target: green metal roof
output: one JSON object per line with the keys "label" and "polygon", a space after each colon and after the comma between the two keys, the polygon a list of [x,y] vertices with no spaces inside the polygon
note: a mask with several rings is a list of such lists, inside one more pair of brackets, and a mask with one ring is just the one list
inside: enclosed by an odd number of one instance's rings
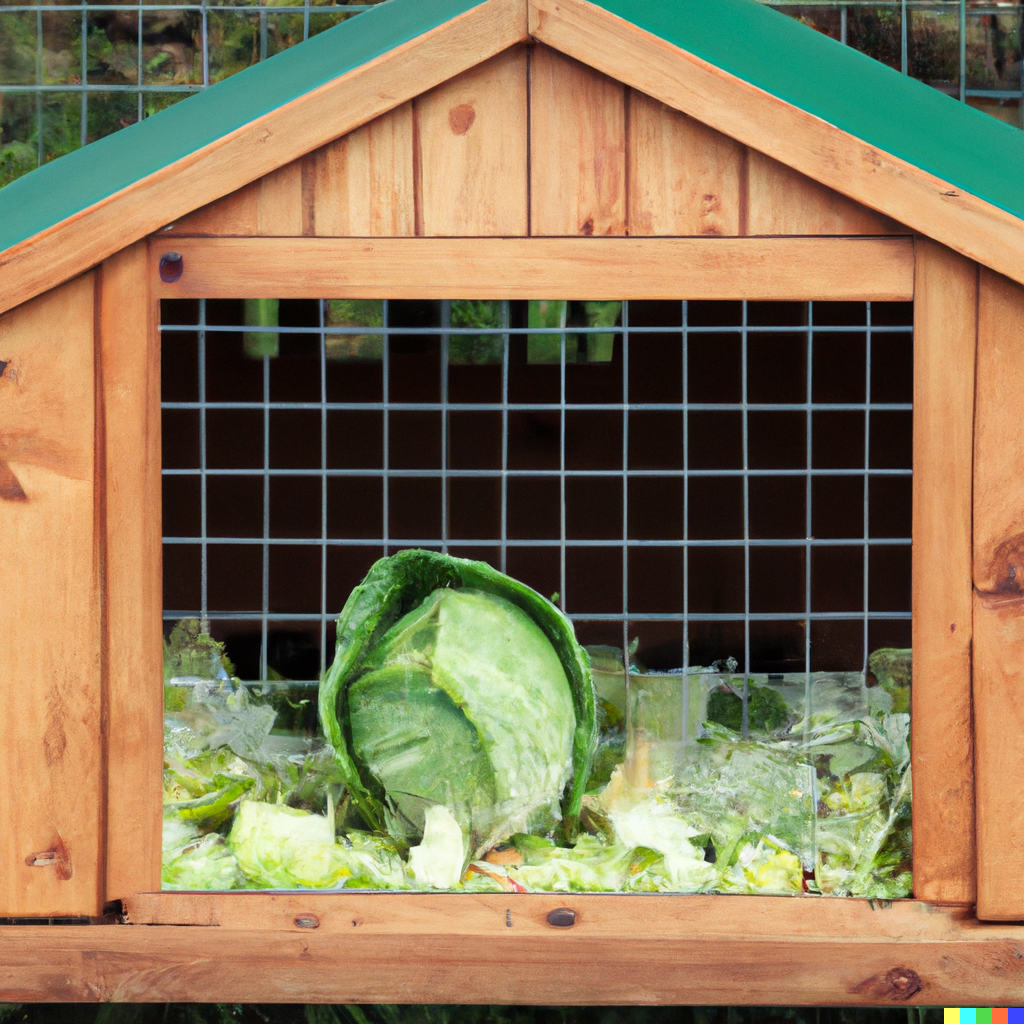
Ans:
{"label": "green metal roof", "polygon": [[0,252],[100,202],[113,194],[322,85],[479,5],[482,0],[390,0],[237,74],[142,121],[44,165],[0,189]]}
{"label": "green metal roof", "polygon": [[[753,0],[596,0],[606,10],[809,113],[1016,216],[1024,219],[1024,132],[965,105]],[[0,189],[0,252],[27,239],[300,96],[477,6],[479,0],[390,0],[135,125],[45,165]]]}
{"label": "green metal roof", "polygon": [[1024,131],[972,108],[754,0],[593,0],[598,6],[858,138],[1016,216],[1024,219]]}

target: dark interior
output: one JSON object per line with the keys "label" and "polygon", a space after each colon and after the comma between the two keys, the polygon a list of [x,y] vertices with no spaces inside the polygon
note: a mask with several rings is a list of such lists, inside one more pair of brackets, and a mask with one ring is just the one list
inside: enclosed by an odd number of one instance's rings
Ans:
{"label": "dark interior", "polygon": [[[280,353],[266,360],[245,355],[242,301],[205,301],[205,364],[200,368],[200,302],[163,302],[164,603],[168,620],[203,613],[201,432],[205,416],[207,616],[243,679],[260,679],[264,596],[267,602],[266,665],[281,678],[315,681],[333,653],[332,617],[377,557],[406,546],[434,547],[501,566],[503,418],[507,414],[505,571],[564,604],[582,643],[619,645],[637,636],[636,660],[651,670],[678,667],[684,662],[684,610],[692,666],[731,657],[754,672],[804,671],[809,588],[811,670],[862,669],[866,648],[909,647],[911,602],[912,303],[885,303],[687,303],[684,366],[683,302],[629,302],[627,318],[630,332],[626,367],[621,319],[616,326],[610,361],[587,362],[585,349],[564,367],[564,475],[560,475],[562,365],[529,361],[526,335],[509,336],[506,413],[501,359],[443,366],[441,333],[390,334],[385,412],[384,361],[323,359],[319,301],[280,301]],[[441,326],[441,302],[390,302],[389,328]],[[527,328],[527,303],[511,302],[507,327]],[[244,408],[198,408],[202,385],[207,403],[252,403]],[[814,327],[809,389],[808,320]],[[560,546],[563,485],[566,547]],[[648,543],[623,549],[624,514],[629,541]],[[383,477],[386,415],[388,475]]]}

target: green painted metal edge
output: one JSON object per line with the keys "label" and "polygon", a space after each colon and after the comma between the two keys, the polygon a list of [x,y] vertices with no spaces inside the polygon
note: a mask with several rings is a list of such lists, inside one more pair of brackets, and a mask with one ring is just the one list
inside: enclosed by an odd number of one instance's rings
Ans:
{"label": "green painted metal edge", "polygon": [[592,0],[603,9],[854,136],[1016,216],[1024,218],[1024,131],[972,108],[890,68],[753,0]]}
{"label": "green painted metal edge", "polygon": [[324,84],[479,5],[482,0],[389,0],[238,74],[151,117],[38,168],[0,189],[0,253],[75,215],[140,180]]}

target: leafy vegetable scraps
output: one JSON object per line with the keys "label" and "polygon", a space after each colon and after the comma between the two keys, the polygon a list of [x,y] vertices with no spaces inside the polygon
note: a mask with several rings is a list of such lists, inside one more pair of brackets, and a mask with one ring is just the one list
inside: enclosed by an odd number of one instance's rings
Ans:
{"label": "leafy vegetable scraps", "polygon": [[[384,562],[350,598],[339,632],[339,659],[348,659],[348,675],[334,679],[340,752],[322,742],[282,734],[274,681],[258,692],[233,677],[222,647],[190,621],[173,630],[166,653],[163,886],[170,889],[298,888],[468,891],[819,893],[896,899],[911,892],[911,802],[909,714],[892,710],[897,698],[857,673],[748,679],[747,737],[735,666],[649,674],[611,649],[582,653],[568,625],[542,597],[477,563],[416,552]],[[591,657],[601,704],[590,691],[589,757],[579,770],[580,721],[585,722]],[[597,722],[602,737],[594,757]]]}
{"label": "leafy vegetable scraps", "polygon": [[[789,709],[781,696],[769,688],[749,683],[748,688],[748,728],[760,732],[772,732],[789,724],[790,717]],[[723,685],[710,694],[708,698],[707,714],[710,721],[719,723],[737,732],[741,731],[742,725],[743,699],[731,686]]]}
{"label": "leafy vegetable scraps", "polygon": [[575,828],[595,744],[596,728],[594,693],[588,660],[567,619],[541,595],[482,563],[414,549],[378,561],[351,595],[339,619],[336,658],[320,691],[320,718],[353,802],[368,826],[406,844],[422,835],[427,807],[444,804],[471,838],[471,848],[479,853],[536,819],[550,828],[551,808],[560,802],[564,828]]}

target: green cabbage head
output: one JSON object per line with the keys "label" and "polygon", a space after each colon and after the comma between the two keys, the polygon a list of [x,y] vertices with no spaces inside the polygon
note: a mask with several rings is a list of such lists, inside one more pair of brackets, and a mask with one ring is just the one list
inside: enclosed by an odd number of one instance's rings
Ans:
{"label": "green cabbage head", "polygon": [[483,563],[412,549],[378,561],[351,595],[339,618],[336,657],[320,692],[320,718],[352,798],[367,824],[405,843],[422,836],[428,807],[445,805],[463,829],[472,850],[482,850],[530,824],[560,804],[563,826],[571,832],[577,821],[596,738],[594,694],[588,659],[565,616],[541,595]]}

